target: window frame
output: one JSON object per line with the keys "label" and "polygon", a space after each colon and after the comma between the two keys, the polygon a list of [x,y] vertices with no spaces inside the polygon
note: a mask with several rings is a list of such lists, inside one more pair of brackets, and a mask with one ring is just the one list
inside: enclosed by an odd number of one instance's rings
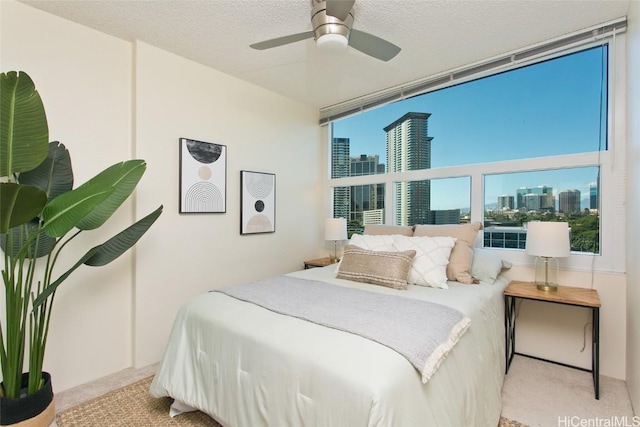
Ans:
{"label": "window frame", "polygon": [[[531,158],[401,172],[338,178],[331,178],[331,128],[327,125],[327,186],[326,209],[331,217],[334,187],[374,184],[385,184],[385,224],[395,224],[395,186],[396,182],[444,178],[469,177],[471,182],[471,221],[484,222],[484,175],[502,174],[582,167],[600,166],[600,188],[605,190],[600,192],[599,218],[600,222],[600,254],[573,253],[568,257],[559,260],[562,268],[604,272],[625,272],[626,223],[626,156],[625,123],[626,111],[625,72],[626,64],[625,55],[626,43],[625,34],[614,34],[605,39],[584,43],[512,66],[508,70],[530,65],[608,43],[608,67],[607,150]],[[517,266],[533,266],[533,258],[520,249],[485,248],[499,253],[502,258]],[[503,73],[505,68],[472,76],[467,81],[494,74]],[[480,233],[477,244],[484,244]]]}

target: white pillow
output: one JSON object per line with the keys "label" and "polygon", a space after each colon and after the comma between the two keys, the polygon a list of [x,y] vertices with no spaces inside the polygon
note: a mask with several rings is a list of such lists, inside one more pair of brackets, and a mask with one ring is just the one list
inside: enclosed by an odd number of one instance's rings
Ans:
{"label": "white pillow", "polygon": [[494,251],[483,248],[474,248],[473,253],[473,258],[470,272],[472,277],[482,282],[494,283],[497,277],[503,268],[510,268],[511,264],[507,262],[503,262],[500,256]]}
{"label": "white pillow", "polygon": [[395,251],[393,236],[391,235],[367,235],[353,234],[350,240],[349,244],[373,251]]}
{"label": "white pillow", "polygon": [[417,285],[444,289],[448,289],[447,280],[446,269],[452,249],[455,243],[456,239],[452,237],[445,236],[439,237],[411,237],[399,235],[393,235],[393,244],[396,250],[400,251],[415,250],[416,254],[412,263],[408,278],[409,283]]}

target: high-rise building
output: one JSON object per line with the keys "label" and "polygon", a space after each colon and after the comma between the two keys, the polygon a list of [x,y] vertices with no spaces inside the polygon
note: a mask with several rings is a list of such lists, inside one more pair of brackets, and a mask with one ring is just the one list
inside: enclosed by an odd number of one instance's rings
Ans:
{"label": "high-rise building", "polygon": [[[375,185],[368,185],[334,188],[333,201],[333,214],[335,218],[342,217],[348,219],[348,232],[361,232],[364,224],[363,212],[376,209],[378,216],[384,213],[384,184]],[[362,155],[354,157],[350,157],[350,138],[333,138],[331,146],[332,155],[331,160],[331,178],[337,178],[384,173],[385,165],[380,163],[378,155]]]}
{"label": "high-rise building", "polygon": [[[363,227],[365,223],[364,213],[373,210],[380,210],[384,213],[384,184],[369,184],[371,185],[352,186],[349,188],[350,198],[350,204],[349,215],[345,218],[349,218],[351,225],[356,223]],[[378,155],[363,155],[355,157],[350,157],[350,176],[354,176],[369,175],[379,173],[384,170],[384,164],[380,164]],[[348,226],[348,230],[356,232],[360,231],[352,226]]]}
{"label": "high-rise building", "polygon": [[350,187],[335,187],[333,191],[333,197],[334,201],[333,208],[333,218],[350,218],[350,204],[351,194]]}
{"label": "high-rise building", "polygon": [[429,210],[428,216],[426,224],[433,224],[437,225],[448,224],[460,224],[460,209],[449,209],[447,210]]}
{"label": "high-rise building", "polygon": [[581,192],[575,188],[571,190],[564,190],[559,193],[559,211],[566,214],[579,213],[581,209]]}
{"label": "high-rise building", "polygon": [[555,212],[555,197],[553,194],[549,193],[545,194],[539,195],[539,199],[540,211]]}
{"label": "high-rise building", "polygon": [[[519,210],[519,208],[526,207],[524,201],[524,196],[529,194],[546,195],[553,195],[553,188],[542,185],[540,186],[531,188],[527,187],[522,187],[516,190],[516,206]],[[542,207],[549,208],[554,208],[553,204],[550,206],[546,205]],[[545,200],[545,203],[548,203],[548,200]]]}
{"label": "high-rise building", "polygon": [[522,205],[521,207],[528,211],[534,211],[539,212],[546,211],[551,212],[555,211],[555,197],[550,193],[545,193],[541,194],[535,193],[529,193],[527,194],[521,195]]}
{"label": "high-rise building", "polygon": [[596,183],[591,183],[589,186],[589,191],[590,195],[589,200],[589,208],[593,210],[597,210],[598,208],[598,184]]}
{"label": "high-rise building", "polygon": [[331,178],[339,178],[348,177],[350,173],[350,138],[333,138],[331,146]]}
{"label": "high-rise building", "polygon": [[538,211],[541,209],[540,200],[540,195],[532,193],[522,195],[522,199],[523,207],[528,211]]}
{"label": "high-rise building", "polygon": [[497,209],[499,210],[514,209],[514,196],[504,195],[500,195],[502,196],[498,196],[497,203]]}
{"label": "high-rise building", "polygon": [[[350,174],[350,142],[349,138],[333,138],[331,146],[332,155],[331,160],[331,178],[337,178],[348,177]],[[350,218],[350,200],[351,198],[350,187],[335,187],[333,197],[333,218]]]}
{"label": "high-rise building", "polygon": [[[386,132],[387,173],[402,172],[413,170],[429,169],[431,165],[431,143],[433,138],[428,136],[428,123],[429,113],[409,112],[382,129]],[[396,202],[396,224],[401,225],[411,225],[423,223],[428,223],[430,207],[430,180],[408,182],[404,181],[397,183],[395,190]]]}
{"label": "high-rise building", "polygon": [[361,154],[360,156],[354,157],[349,157],[350,164],[349,168],[350,172],[350,176],[355,176],[370,175],[380,173],[384,173],[384,164],[380,164],[379,159],[379,155],[371,155]]}

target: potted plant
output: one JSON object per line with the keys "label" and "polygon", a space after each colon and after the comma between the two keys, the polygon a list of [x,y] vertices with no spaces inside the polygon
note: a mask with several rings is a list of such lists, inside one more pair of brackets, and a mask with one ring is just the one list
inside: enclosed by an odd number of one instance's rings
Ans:
{"label": "potted plant", "polygon": [[[54,414],[50,376],[42,371],[52,306],[57,288],[81,265],[102,266],[108,264],[134,245],[162,213],[162,206],[105,242],[88,250],[75,264],[56,269],[60,253],[73,246],[72,241],[79,235],[102,226],[131,194],[145,171],[146,163],[142,160],[131,160],[115,164],[74,189],[72,165],[68,150],[58,142],[49,142],[47,119],[42,101],[31,79],[26,73],[13,71],[0,74],[0,245],[4,257],[0,265],[5,298],[5,315],[0,320],[0,361],[2,376],[0,387],[0,425],[14,424],[26,419],[37,419],[40,410],[49,408],[40,418],[44,418],[42,425],[50,425]],[[28,351],[28,369],[25,373],[24,360]]]}

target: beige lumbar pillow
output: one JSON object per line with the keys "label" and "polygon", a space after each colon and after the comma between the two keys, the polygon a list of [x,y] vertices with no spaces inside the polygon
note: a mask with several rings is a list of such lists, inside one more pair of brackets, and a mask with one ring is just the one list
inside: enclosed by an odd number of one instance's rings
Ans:
{"label": "beige lumbar pillow", "polygon": [[401,251],[403,252],[372,251],[351,245],[347,245],[344,251],[340,266],[338,271],[337,278],[385,286],[396,289],[406,289],[408,284],[407,279],[413,259],[416,254],[416,250]]}
{"label": "beige lumbar pillow", "polygon": [[447,279],[469,284],[474,282],[470,272],[473,256],[473,249],[478,232],[482,227],[481,222],[472,222],[474,223],[462,224],[438,225],[416,225],[414,232],[414,236],[427,236],[431,237],[444,236],[452,237],[456,239],[455,244],[451,252],[447,269]]}

